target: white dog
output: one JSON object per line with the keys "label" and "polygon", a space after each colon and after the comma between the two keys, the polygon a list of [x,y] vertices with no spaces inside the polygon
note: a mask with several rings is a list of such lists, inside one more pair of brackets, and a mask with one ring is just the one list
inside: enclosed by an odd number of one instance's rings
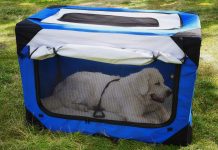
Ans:
{"label": "white dog", "polygon": [[[49,110],[54,112],[58,112],[63,114],[80,115],[84,116],[92,117],[94,111],[93,108],[98,105],[100,99],[102,97],[101,106],[104,110],[106,116],[104,119],[116,120],[132,122],[149,123],[162,123],[168,120],[171,114],[167,111],[162,103],[172,94],[171,89],[164,84],[164,80],[162,76],[158,70],[153,68],[148,68],[142,70],[139,72],[128,75],[130,76],[123,77],[106,75],[106,74],[90,72],[79,72],[71,75],[57,85],[54,90],[52,96],[49,97],[42,100],[43,105]],[[107,83],[115,79],[120,79],[117,81],[113,81],[106,87]],[[102,96],[101,95],[105,87],[106,88]]]}

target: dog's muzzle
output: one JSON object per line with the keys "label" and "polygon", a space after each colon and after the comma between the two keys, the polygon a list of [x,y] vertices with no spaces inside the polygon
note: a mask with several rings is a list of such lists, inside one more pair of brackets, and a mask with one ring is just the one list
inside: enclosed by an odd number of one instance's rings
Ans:
{"label": "dog's muzzle", "polygon": [[155,102],[163,103],[165,98],[161,98],[155,95],[156,94],[152,94],[150,95],[152,100],[157,101]]}
{"label": "dog's muzzle", "polygon": [[171,90],[167,90],[166,92],[166,96],[164,97],[159,97],[154,94],[150,94],[152,100],[157,101],[155,102],[163,103],[165,99],[165,98],[169,97],[172,93],[172,91]]}

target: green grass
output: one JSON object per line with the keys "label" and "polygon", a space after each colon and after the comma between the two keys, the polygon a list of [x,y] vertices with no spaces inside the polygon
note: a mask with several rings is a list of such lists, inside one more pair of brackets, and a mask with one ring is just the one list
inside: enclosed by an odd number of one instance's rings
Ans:
{"label": "green grass", "polygon": [[[72,1],[68,0],[63,1],[53,0],[40,0],[33,2],[33,0],[13,1],[0,0],[0,149],[37,149],[76,149],[99,150],[109,150],[114,149],[127,150],[168,149],[206,149],[213,150],[218,149],[218,41],[218,0],[182,0],[178,1],[172,0],[164,0],[160,1],[156,0],[134,0],[130,1],[126,0],[98,0],[94,1],[88,0],[76,0]],[[150,9],[173,10],[177,10],[197,12],[200,16],[202,25],[203,42],[202,43],[200,63],[193,104],[193,143],[187,147],[156,145],[147,144],[128,140],[122,140],[116,144],[105,138],[89,136],[78,133],[73,134],[59,133],[52,133],[47,130],[41,131],[35,127],[31,126],[26,126],[24,122],[24,112],[22,90],[18,64],[17,60],[14,30],[15,24],[19,21],[45,7],[54,4],[83,5],[117,7],[124,7]]]}

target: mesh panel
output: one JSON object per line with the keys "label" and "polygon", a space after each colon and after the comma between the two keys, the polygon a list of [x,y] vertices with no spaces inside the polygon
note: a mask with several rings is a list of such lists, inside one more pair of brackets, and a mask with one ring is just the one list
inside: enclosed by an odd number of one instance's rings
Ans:
{"label": "mesh panel", "polygon": [[69,116],[78,116],[102,120],[117,121],[144,124],[161,124],[167,122],[170,118],[172,114],[172,107],[175,97],[174,93],[175,83],[174,75],[177,67],[173,64],[168,64],[158,61],[148,65],[142,66],[115,65],[83,60],[61,57],[55,57],[38,62],[39,88],[39,95],[42,106],[48,111],[57,114]]}
{"label": "mesh panel", "polygon": [[74,13],[68,13],[70,14],[65,14],[58,20],[62,21],[78,23],[94,24],[103,25],[119,26],[128,27],[144,26],[147,27],[158,27],[159,25],[158,21],[156,19],[152,18],[140,18],[128,17],[120,16],[104,15],[92,14]]}

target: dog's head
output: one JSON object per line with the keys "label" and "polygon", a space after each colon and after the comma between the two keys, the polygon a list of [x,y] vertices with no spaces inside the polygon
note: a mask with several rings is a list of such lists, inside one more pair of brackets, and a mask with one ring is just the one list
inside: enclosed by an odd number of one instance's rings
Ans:
{"label": "dog's head", "polygon": [[140,86],[138,86],[140,94],[146,98],[146,100],[149,99],[158,102],[163,103],[165,99],[171,95],[172,93],[171,89],[167,86],[164,84],[164,80],[161,74],[157,69],[153,68],[146,68],[148,69],[143,69],[139,74],[138,79],[139,77],[139,82],[138,82]]}

